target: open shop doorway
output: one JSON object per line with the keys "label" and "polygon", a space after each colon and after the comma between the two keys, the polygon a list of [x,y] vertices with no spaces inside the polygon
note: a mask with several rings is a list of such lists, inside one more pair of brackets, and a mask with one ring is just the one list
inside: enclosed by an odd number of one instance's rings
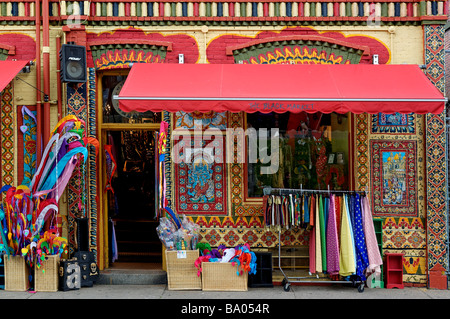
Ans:
{"label": "open shop doorway", "polygon": [[[156,159],[155,144],[156,132],[149,130],[117,130],[106,132],[106,143],[105,147],[107,178],[107,207],[109,223],[109,264],[116,268],[161,268],[162,260],[162,250],[161,243],[156,233],[157,221],[155,217],[157,205]],[[115,170],[107,172],[115,166]]]}

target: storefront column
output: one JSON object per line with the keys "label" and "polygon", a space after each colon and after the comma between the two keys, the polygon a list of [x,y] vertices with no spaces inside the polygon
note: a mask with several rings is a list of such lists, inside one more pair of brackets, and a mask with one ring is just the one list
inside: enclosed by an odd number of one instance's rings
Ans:
{"label": "storefront column", "polygon": [[[448,208],[446,202],[447,178],[446,172],[445,139],[445,111],[441,114],[427,114],[426,119],[426,150],[427,222],[427,248],[428,284],[428,288],[443,289],[447,289],[448,254],[447,243],[447,220]],[[444,25],[424,25],[425,61],[426,69],[426,73],[431,82],[442,92],[444,92],[445,81],[444,74]]]}

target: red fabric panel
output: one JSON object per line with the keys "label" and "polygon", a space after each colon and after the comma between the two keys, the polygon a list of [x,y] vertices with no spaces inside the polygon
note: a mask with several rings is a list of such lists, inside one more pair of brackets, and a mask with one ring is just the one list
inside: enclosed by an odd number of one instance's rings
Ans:
{"label": "red fabric panel", "polygon": [[143,64],[133,64],[129,75],[119,95],[121,108],[125,111],[184,111],[189,112],[196,111],[205,112],[213,110],[219,112],[226,111],[237,112],[241,111],[252,112],[280,112],[290,111],[295,113],[303,111],[309,112],[368,113],[441,113],[445,105],[445,100],[442,94],[427,78],[417,65],[277,65],[217,64]]}

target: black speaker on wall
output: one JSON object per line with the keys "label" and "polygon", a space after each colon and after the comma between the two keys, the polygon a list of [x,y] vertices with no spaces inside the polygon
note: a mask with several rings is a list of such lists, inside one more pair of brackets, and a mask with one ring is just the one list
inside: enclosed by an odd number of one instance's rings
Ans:
{"label": "black speaker on wall", "polygon": [[87,76],[86,51],[86,47],[72,44],[63,44],[60,51],[60,56],[61,68],[60,73],[61,81],[64,82],[85,83],[87,80]]}

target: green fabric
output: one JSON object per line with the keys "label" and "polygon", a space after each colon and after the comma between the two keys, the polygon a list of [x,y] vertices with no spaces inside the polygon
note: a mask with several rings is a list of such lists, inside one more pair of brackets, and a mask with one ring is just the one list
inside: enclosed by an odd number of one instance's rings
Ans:
{"label": "green fabric", "polygon": [[201,257],[202,255],[203,257],[203,251],[206,250],[211,251],[211,247],[209,243],[197,243],[196,248],[197,249],[199,249]]}
{"label": "green fabric", "polygon": [[319,221],[321,237],[321,244],[322,264],[322,269],[325,273],[327,269],[326,264],[327,266],[326,259],[326,240],[325,227],[324,206],[324,199],[321,195],[319,198]]}

